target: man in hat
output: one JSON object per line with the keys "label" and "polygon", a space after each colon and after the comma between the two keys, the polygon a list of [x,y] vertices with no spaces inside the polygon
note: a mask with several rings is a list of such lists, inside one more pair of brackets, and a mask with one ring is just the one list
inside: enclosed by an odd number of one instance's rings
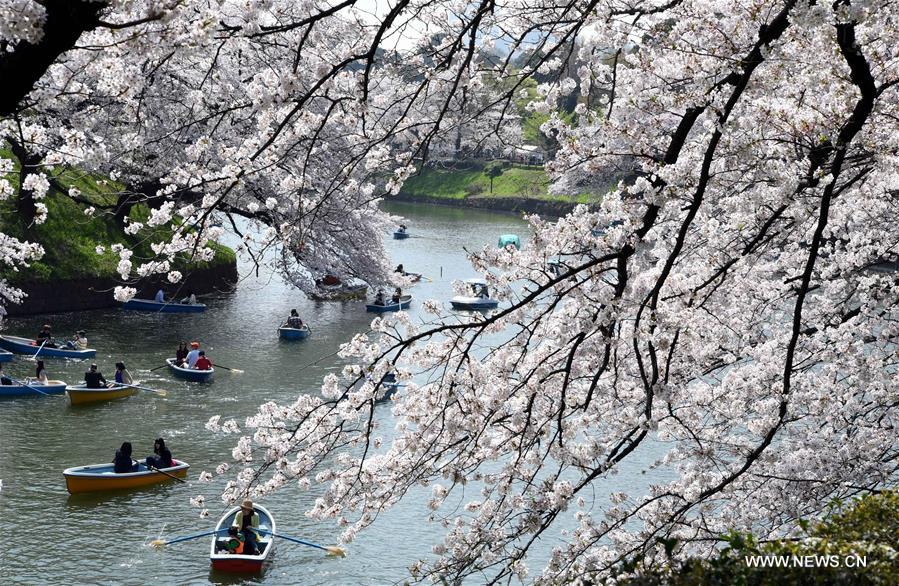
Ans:
{"label": "man in hat", "polygon": [[86,337],[86,332],[83,330],[78,330],[75,334],[74,338],[66,343],[67,347],[78,350],[83,350],[88,348],[88,341]]}
{"label": "man in hat", "polygon": [[244,548],[243,553],[247,555],[258,555],[257,542],[259,535],[252,529],[259,527],[260,520],[258,513],[256,513],[251,499],[245,499],[235,517],[232,527],[236,528],[244,536]]}
{"label": "man in hat", "polygon": [[106,388],[107,382],[100,371],[99,372],[96,364],[91,364],[89,370],[84,374],[85,387],[95,389]]}
{"label": "man in hat", "polygon": [[187,355],[187,360],[188,368],[193,368],[200,355],[200,345],[198,341],[194,341],[190,343],[191,350]]}

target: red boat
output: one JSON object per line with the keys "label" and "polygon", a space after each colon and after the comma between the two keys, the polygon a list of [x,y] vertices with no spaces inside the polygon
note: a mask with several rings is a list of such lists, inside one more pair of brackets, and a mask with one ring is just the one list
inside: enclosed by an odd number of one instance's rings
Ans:
{"label": "red boat", "polygon": [[210,552],[210,559],[213,570],[240,573],[257,573],[262,572],[265,563],[272,553],[274,548],[274,539],[272,534],[276,531],[275,522],[270,512],[259,504],[254,504],[254,510],[259,516],[259,522],[260,538],[257,542],[258,555],[231,554],[226,545],[229,538],[227,531],[234,521],[234,520],[241,507],[235,507],[225,513],[216,526],[216,531],[213,535]]}

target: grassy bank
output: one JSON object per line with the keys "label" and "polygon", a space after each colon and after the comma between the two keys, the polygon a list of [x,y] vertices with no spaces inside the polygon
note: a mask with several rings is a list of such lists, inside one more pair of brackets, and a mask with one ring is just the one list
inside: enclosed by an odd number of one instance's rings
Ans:
{"label": "grassy bank", "polygon": [[[110,212],[100,211],[99,206],[107,206],[115,203],[124,186],[103,178],[90,176],[73,170],[53,174],[64,189],[76,188],[88,203],[81,203],[52,187],[43,203],[49,208],[46,223],[28,225],[17,211],[15,199],[0,202],[0,231],[23,240],[39,243],[44,249],[44,256],[31,264],[30,268],[19,272],[7,271],[3,275],[13,283],[52,281],[87,278],[119,278],[116,268],[120,257],[108,249],[114,244],[123,243],[135,251],[131,261],[136,265],[155,256],[149,244],[163,240],[171,231],[170,227],[143,228],[137,235],[127,235]],[[174,268],[186,273],[195,269],[234,264],[235,253],[227,247],[215,245],[216,257],[209,263],[182,263]],[[133,221],[144,222],[150,215],[149,207],[139,203],[131,209],[129,216]],[[94,206],[99,209],[92,215],[85,214],[87,209]],[[8,176],[17,190],[17,174]],[[103,246],[107,251],[103,254],[96,254],[97,246]],[[8,151],[0,151],[0,156],[10,157]]]}
{"label": "grassy bank", "polygon": [[469,169],[445,169],[429,167],[422,169],[420,173],[408,179],[401,190],[404,195],[414,197],[432,197],[450,200],[462,200],[472,198],[518,198],[571,203],[588,203],[597,201],[600,196],[589,194],[580,194],[575,196],[555,195],[548,192],[549,180],[542,166],[507,164],[501,170],[501,174],[493,178],[492,191],[488,166],[475,166]]}

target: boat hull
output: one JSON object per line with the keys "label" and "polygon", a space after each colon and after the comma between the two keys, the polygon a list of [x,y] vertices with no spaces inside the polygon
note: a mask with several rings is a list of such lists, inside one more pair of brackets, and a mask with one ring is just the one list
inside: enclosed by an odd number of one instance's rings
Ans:
{"label": "boat hull", "polygon": [[297,329],[299,328],[278,327],[279,338],[287,340],[294,340],[305,339],[310,335],[310,331],[308,327]]}
{"label": "boat hull", "polygon": [[11,396],[23,396],[34,395],[38,396],[47,395],[62,395],[66,389],[66,383],[61,381],[51,380],[48,384],[44,385],[36,384],[30,384],[27,386],[18,384],[10,385],[0,385],[0,397]]}
{"label": "boat hull", "polygon": [[153,300],[141,299],[132,299],[122,305],[123,309],[130,310],[161,313],[197,313],[206,311],[207,306],[201,303],[193,304],[185,304],[170,302],[160,303]]}
{"label": "boat hull", "polygon": [[366,309],[367,312],[380,313],[398,311],[409,308],[412,301],[412,295],[406,295],[401,297],[400,303],[393,303],[385,305],[367,304]]}
{"label": "boat hull", "polygon": [[11,352],[4,350],[0,350],[0,362],[8,362],[12,361],[14,356]]}
{"label": "boat hull", "polygon": [[393,238],[398,240],[405,239],[409,238],[410,234],[406,232],[402,232],[396,231],[393,234]]}
{"label": "boat hull", "polygon": [[454,297],[450,303],[454,309],[467,310],[484,310],[495,309],[498,305],[498,301],[491,299],[485,299],[469,297]]}
{"label": "boat hull", "polygon": [[90,389],[81,385],[67,387],[66,392],[66,396],[70,405],[81,405],[118,399],[128,397],[137,393],[137,389],[132,387],[118,386],[112,388],[100,389]]}
{"label": "boat hull", "polygon": [[199,370],[179,367],[174,364],[175,360],[173,357],[166,360],[170,370],[176,377],[193,382],[207,382],[212,379],[214,372],[214,368],[209,370]]}
{"label": "boat hull", "polygon": [[32,339],[18,337],[14,336],[0,335],[0,347],[13,353],[20,354],[24,354],[33,356],[36,354],[40,357],[54,357],[80,359],[93,358],[96,354],[96,350],[92,349],[78,350],[58,348],[49,348],[45,345],[43,348]]}
{"label": "boat hull", "polygon": [[[118,474],[113,471],[113,464],[99,464],[95,465],[70,468],[64,471],[68,493],[73,494],[131,489],[171,481],[171,477],[156,471],[146,469],[145,465],[141,463],[139,472],[124,473]],[[180,478],[185,477],[190,466],[186,462],[174,460],[176,466],[168,468],[160,469],[170,475]]]}
{"label": "boat hull", "polygon": [[263,507],[257,504],[254,508],[259,515],[259,526],[261,539],[257,542],[262,548],[262,552],[256,555],[231,554],[221,548],[218,540],[227,533],[227,529],[231,526],[240,507],[235,507],[225,513],[218,523],[210,547],[210,562],[213,569],[217,571],[240,573],[253,573],[262,571],[267,561],[271,558],[274,548],[274,539],[272,534],[276,533],[276,525],[271,513]]}

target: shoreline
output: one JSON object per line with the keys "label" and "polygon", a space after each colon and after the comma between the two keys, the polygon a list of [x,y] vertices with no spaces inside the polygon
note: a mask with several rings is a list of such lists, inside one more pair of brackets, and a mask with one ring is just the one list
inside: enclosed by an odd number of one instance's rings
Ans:
{"label": "shoreline", "polygon": [[408,203],[420,203],[453,207],[478,209],[490,211],[517,213],[530,213],[544,216],[561,217],[571,212],[579,203],[536,199],[525,197],[494,197],[444,198],[432,196],[421,196],[400,192],[399,194],[385,198],[385,201],[398,201]]}

